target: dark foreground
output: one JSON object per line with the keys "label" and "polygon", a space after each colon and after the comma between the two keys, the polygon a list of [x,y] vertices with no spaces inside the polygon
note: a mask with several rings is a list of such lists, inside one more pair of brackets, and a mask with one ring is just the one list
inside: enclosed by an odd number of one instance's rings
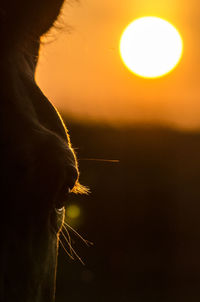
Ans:
{"label": "dark foreground", "polygon": [[[74,148],[78,147],[77,152],[80,159],[81,178],[82,182],[90,187],[92,192],[89,196],[73,196],[69,202],[80,206],[82,214],[78,220],[73,222],[80,233],[96,244],[91,248],[86,248],[79,239],[75,239],[74,246],[87,265],[83,266],[78,262],[72,262],[60,248],[57,287],[57,302],[69,301],[74,302],[132,302],[165,302],[193,302],[200,301],[200,154],[200,133],[181,132],[159,127],[133,127],[116,129],[106,126],[76,124],[70,123],[70,131]],[[91,161],[82,160],[86,158],[119,159],[119,163]]]}

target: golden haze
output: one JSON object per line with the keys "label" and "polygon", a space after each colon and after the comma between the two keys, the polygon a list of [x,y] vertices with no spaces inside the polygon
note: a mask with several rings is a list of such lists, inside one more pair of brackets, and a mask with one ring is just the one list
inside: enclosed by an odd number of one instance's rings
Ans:
{"label": "golden haze", "polygon": [[[45,93],[57,107],[60,111],[81,118],[89,120],[99,120],[128,123],[150,121],[175,125],[180,127],[193,128],[200,126],[200,96],[199,73],[200,23],[199,18],[200,12],[198,0],[179,0],[175,1],[169,0],[158,1],[154,0],[127,1],[113,0],[108,1],[104,0],[86,0],[72,6],[66,5],[61,20],[72,27],[71,32],[60,30],[53,34],[55,41],[45,44],[42,48],[39,66],[37,70],[37,80]],[[150,15],[158,16],[167,20],[176,26],[182,35],[184,43],[184,51],[182,60],[176,69],[165,77],[151,80],[136,77],[127,70],[122,63],[119,53],[119,42],[121,34],[127,25],[136,18]]]}

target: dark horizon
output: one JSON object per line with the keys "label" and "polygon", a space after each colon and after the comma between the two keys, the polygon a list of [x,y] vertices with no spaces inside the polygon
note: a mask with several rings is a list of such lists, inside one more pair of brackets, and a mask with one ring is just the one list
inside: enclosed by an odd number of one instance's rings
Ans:
{"label": "dark horizon", "polygon": [[[73,238],[76,250],[85,262],[85,267],[79,263],[71,261],[60,246],[57,291],[57,302],[63,301],[65,294],[72,302],[85,301],[114,301],[118,302],[141,301],[167,301],[199,301],[200,263],[199,257],[200,249],[200,222],[199,218],[200,204],[200,188],[199,184],[200,174],[200,132],[193,133],[158,127],[134,127],[128,129],[111,127],[91,124],[87,125],[71,122],[69,127],[73,145],[78,155],[81,174],[81,182],[90,187],[92,193],[88,196],[72,196],[69,200],[69,204],[76,204],[81,210],[80,220],[75,221],[75,226],[85,238],[94,242],[94,247],[88,248],[77,238]],[[119,163],[91,161],[85,161],[80,158],[91,158],[118,159]],[[66,283],[69,287],[66,294]]]}

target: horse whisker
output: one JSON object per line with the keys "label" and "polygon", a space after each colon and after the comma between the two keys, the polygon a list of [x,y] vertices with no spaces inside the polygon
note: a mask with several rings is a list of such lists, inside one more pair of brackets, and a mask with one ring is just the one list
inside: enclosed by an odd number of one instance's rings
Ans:
{"label": "horse whisker", "polygon": [[61,229],[61,233],[63,237],[67,243],[69,247],[70,251],[68,252],[72,255],[73,255],[72,246],[71,238],[69,233],[67,229],[66,232],[67,234],[67,238],[65,235],[63,231]]}
{"label": "horse whisker", "polygon": [[68,227],[76,236],[77,234],[77,238],[78,236],[89,248],[89,246],[93,246],[93,242],[91,242],[85,239],[73,228],[68,224],[65,222],[64,221],[63,228],[67,231],[68,231],[67,228]]}
{"label": "horse whisker", "polygon": [[75,260],[73,256],[69,253],[62,242],[60,238],[58,238],[60,243],[64,250],[67,254],[72,260]]}
{"label": "horse whisker", "polygon": [[[85,265],[85,264],[78,254],[77,253],[72,246],[70,247],[72,252],[80,262],[84,265]],[[69,245],[69,243],[66,237],[62,231],[62,234],[64,238],[67,242]]]}
{"label": "horse whisker", "polygon": [[[66,232],[68,240],[67,242],[69,246],[70,250],[71,255],[72,254],[72,250],[71,247],[72,249],[72,244],[71,237],[69,231],[64,227],[64,223],[63,226],[63,227]],[[62,230],[62,235],[64,235],[64,233]]]}

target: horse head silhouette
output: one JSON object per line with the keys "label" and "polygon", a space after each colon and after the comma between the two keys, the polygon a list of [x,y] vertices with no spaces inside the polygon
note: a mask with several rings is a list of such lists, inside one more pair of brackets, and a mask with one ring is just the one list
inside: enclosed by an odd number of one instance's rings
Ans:
{"label": "horse head silhouette", "polygon": [[0,90],[1,108],[0,112],[1,150],[1,218],[1,240],[0,298],[0,302],[35,302],[54,301],[56,268],[59,232],[62,226],[64,215],[64,203],[70,191],[78,192],[85,191],[78,182],[79,174],[77,160],[71,145],[69,135],[58,112],[40,90],[35,81],[35,69],[37,64],[40,44],[40,38],[55,22],[64,0],[0,0]]}

